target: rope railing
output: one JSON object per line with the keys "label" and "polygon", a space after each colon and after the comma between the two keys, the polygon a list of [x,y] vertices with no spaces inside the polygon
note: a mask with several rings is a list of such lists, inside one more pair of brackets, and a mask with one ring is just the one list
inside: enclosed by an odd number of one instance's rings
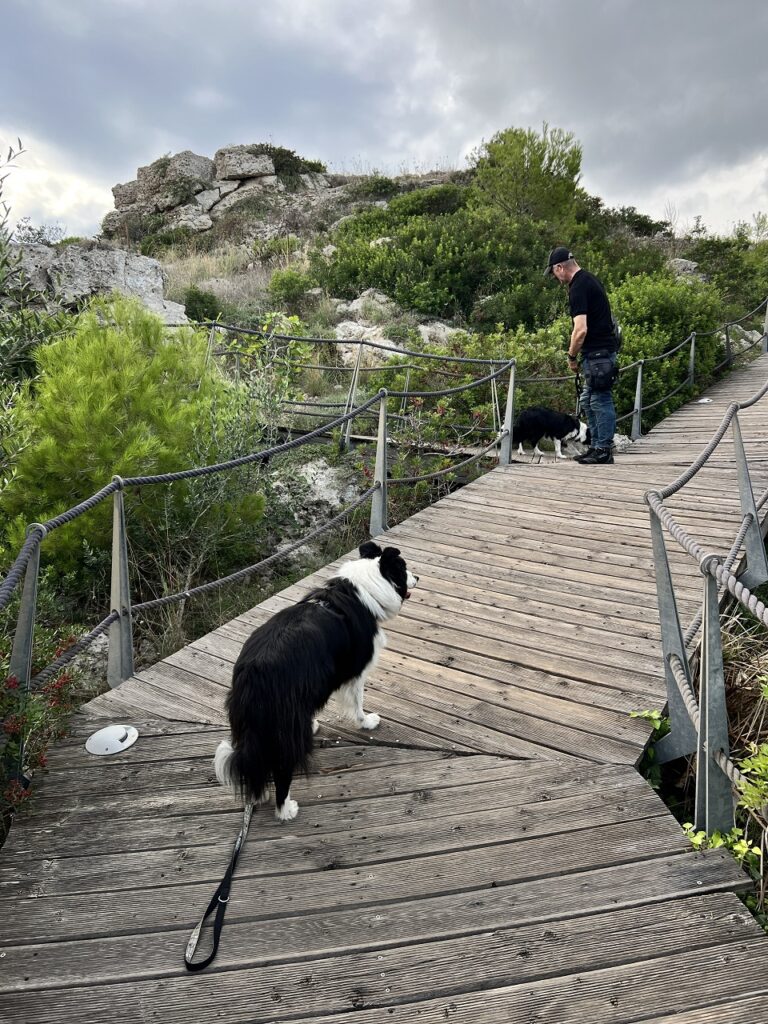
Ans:
{"label": "rope railing", "polygon": [[[734,785],[738,790],[746,780],[731,757],[729,748],[720,616],[721,595],[726,591],[768,629],[768,606],[756,596],[753,588],[768,580],[768,561],[758,513],[768,499],[768,489],[755,501],[738,415],[768,395],[768,381],[747,400],[729,405],[708,443],[687,469],[665,487],[647,492],[645,497],[650,513],[671,731],[656,745],[659,762],[695,752],[697,756],[696,827],[708,831],[727,831],[734,826]],[[677,519],[664,500],[676,494],[700,472],[721,444],[730,427],[733,435],[733,460],[737,473],[741,521],[725,558],[706,549]],[[683,633],[681,629],[663,530],[698,564],[703,577],[704,593],[702,607]],[[692,674],[687,649],[702,628],[699,701],[695,696],[691,681]],[[738,575],[733,571],[743,551],[742,568]]]}
{"label": "rope railing", "polygon": [[223,330],[236,334],[243,334],[257,336],[272,340],[303,342],[309,344],[331,344],[360,345],[378,350],[391,352],[397,356],[413,356],[425,359],[431,359],[464,364],[497,365],[507,360],[472,357],[464,357],[424,352],[402,348],[396,346],[364,339],[317,338],[283,334],[251,328],[247,328],[215,322],[203,322],[201,326]]}
{"label": "rope railing", "polygon": [[[448,467],[417,476],[390,478],[388,482],[390,486],[416,483],[439,478],[453,473],[482,459],[493,449],[497,447],[509,432],[503,429],[500,434],[487,446],[481,451],[476,453],[464,460]],[[451,456],[449,451],[446,455]]]}
{"label": "rope railing", "polygon": [[263,569],[322,535],[344,520],[349,514],[371,499],[380,484],[375,484],[335,516],[296,541],[260,561],[229,575],[184,591],[136,604],[132,608],[133,613],[143,612],[180,602],[212,591],[226,585],[244,580],[258,571]]}
{"label": "rope railing", "polygon": [[[244,579],[337,525],[359,506],[371,502],[370,532],[374,536],[386,530],[387,487],[439,479],[481,460],[498,446],[500,463],[507,464],[510,460],[515,384],[515,360],[478,358],[416,351],[362,339],[348,339],[344,343],[357,346],[358,356],[356,366],[331,368],[351,372],[352,380],[346,403],[292,402],[291,407],[304,409],[303,415],[319,415],[308,409],[343,410],[339,415],[298,437],[224,462],[172,472],[113,479],[99,491],[44,523],[34,523],[4,580],[0,581],[0,612],[6,607],[23,580],[24,586],[11,660],[11,672],[30,685],[36,585],[42,543],[49,533],[77,519],[111,497],[113,502],[113,547],[111,613],[35,677],[35,686],[42,685],[108,630],[110,641],[109,683],[115,686],[132,674],[132,615],[182,601]],[[230,575],[181,592],[132,605],[130,599],[124,507],[124,490],[203,477],[270,460],[341,427],[348,436],[353,419],[375,415],[371,408],[378,403],[379,424],[374,485],[332,519],[284,549]],[[493,429],[467,425],[467,430],[483,429],[497,434],[489,444],[459,463],[417,476],[390,479],[386,471],[388,438],[387,423],[408,420],[404,414],[406,401],[433,399],[460,394],[489,385],[494,414]],[[362,367],[362,354],[366,347],[385,352],[396,357],[489,368],[485,375],[452,387],[430,390],[409,388],[410,374],[419,365],[411,361],[383,367]],[[388,392],[383,389],[363,401],[355,402],[355,391],[359,374],[386,370],[406,373],[406,388]],[[217,323],[211,326],[211,346],[216,329],[236,334],[255,335],[273,342],[336,343],[337,339],[308,338]],[[508,372],[509,384],[503,422],[496,382]],[[753,598],[742,580],[726,579],[723,583],[749,602]],[[519,384],[571,381],[571,375],[552,377],[526,377]],[[695,347],[695,334],[651,361],[671,356],[689,343]],[[388,398],[402,400],[400,415],[386,412]],[[464,373],[435,366],[432,372],[455,379]],[[637,367],[641,375],[644,360],[622,368],[622,373]],[[764,303],[742,319],[759,312]]]}

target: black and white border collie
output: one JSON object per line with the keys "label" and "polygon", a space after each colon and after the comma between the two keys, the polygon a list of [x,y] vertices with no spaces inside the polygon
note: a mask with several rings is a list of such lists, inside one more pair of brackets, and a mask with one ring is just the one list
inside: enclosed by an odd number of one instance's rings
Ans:
{"label": "black and white border collie", "polygon": [[523,445],[524,441],[534,445],[534,455],[542,456],[545,454],[537,447],[544,436],[553,440],[556,458],[567,458],[562,452],[562,447],[566,447],[569,440],[578,440],[581,444],[589,443],[589,433],[587,424],[573,416],[540,406],[532,406],[522,411],[514,423],[512,443],[518,445],[518,454],[524,454]]}
{"label": "black and white border collie", "polygon": [[362,729],[373,730],[380,724],[380,716],[363,710],[364,680],[375,665],[386,640],[379,623],[396,616],[418,579],[408,569],[397,548],[366,542],[359,548],[360,559],[344,563],[325,585],[314,590],[293,606],[279,612],[254,631],[244,645],[234,667],[232,688],[226,700],[231,736],[217,747],[214,765],[218,781],[240,793],[247,803],[265,801],[269,784],[275,784],[275,817],[284,822],[297,817],[298,803],[289,796],[294,773],[307,770],[318,723],[315,716],[334,693],[343,716]]}

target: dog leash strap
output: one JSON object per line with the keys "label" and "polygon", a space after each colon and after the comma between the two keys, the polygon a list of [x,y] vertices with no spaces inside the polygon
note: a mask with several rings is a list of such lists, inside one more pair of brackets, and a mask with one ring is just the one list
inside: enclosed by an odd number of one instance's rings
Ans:
{"label": "dog leash strap", "polygon": [[[230,896],[231,883],[237,861],[246,839],[253,809],[253,805],[249,803],[244,807],[243,824],[234,845],[229,865],[204,914],[192,932],[186,947],[184,960],[186,968],[192,972],[200,971],[208,966],[216,956],[225,915]],[[213,924],[213,947],[207,958],[196,963],[192,962],[205,922],[215,909],[216,914]]]}

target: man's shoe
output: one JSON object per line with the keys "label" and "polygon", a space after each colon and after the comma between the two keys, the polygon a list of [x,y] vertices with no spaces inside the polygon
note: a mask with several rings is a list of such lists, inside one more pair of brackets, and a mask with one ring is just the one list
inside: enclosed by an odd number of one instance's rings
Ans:
{"label": "man's shoe", "polygon": [[573,461],[579,463],[583,463],[587,457],[592,455],[596,450],[594,447],[590,447],[588,450],[574,457]]}
{"label": "man's shoe", "polygon": [[580,460],[581,464],[585,464],[589,465],[596,464],[614,464],[614,459],[610,448],[595,448],[589,452]]}

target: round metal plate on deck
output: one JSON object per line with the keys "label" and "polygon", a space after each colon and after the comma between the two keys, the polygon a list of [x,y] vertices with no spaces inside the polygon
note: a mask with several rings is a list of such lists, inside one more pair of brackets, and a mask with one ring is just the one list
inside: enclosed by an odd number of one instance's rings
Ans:
{"label": "round metal plate on deck", "polygon": [[86,742],[85,747],[88,752],[95,755],[104,755],[117,754],[133,745],[138,737],[138,731],[134,726],[114,725],[103,728],[91,735]]}

